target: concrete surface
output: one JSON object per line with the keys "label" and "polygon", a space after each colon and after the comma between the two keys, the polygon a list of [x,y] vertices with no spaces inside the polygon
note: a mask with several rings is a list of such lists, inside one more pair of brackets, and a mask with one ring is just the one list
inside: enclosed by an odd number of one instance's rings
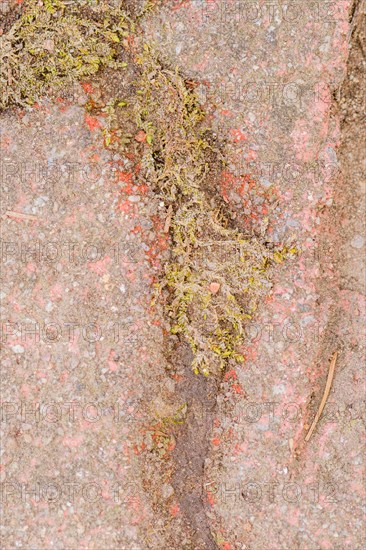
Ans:
{"label": "concrete surface", "polygon": [[[348,98],[359,98],[357,82],[351,90],[342,81],[363,78],[349,66],[366,62],[351,27],[352,0],[326,2],[219,1],[161,2],[145,21],[143,38],[154,44],[167,64],[178,67],[193,82],[219,139],[224,143],[229,167],[222,175],[221,191],[242,230],[259,234],[271,245],[290,244],[302,251],[294,260],[278,265],[272,291],[247,329],[244,365],[231,368],[220,381],[200,380],[189,372],[189,357],[183,343],[173,355],[160,310],[151,309],[151,291],[169,247],[159,201],[150,190],[135,185],[136,160],[105,150],[101,132],[103,121],[84,112],[86,87],[76,86],[73,100],[44,101],[28,110],[1,114],[2,221],[2,419],[2,548],[134,549],[154,548],[282,550],[361,549],[365,544],[362,440],[364,436],[364,321],[365,192],[359,111]],[[309,442],[303,441],[322,397],[332,354],[339,352],[333,385],[325,413]],[[187,402],[186,421],[172,427],[161,420],[172,416]],[[351,39],[355,47],[348,61]]]}

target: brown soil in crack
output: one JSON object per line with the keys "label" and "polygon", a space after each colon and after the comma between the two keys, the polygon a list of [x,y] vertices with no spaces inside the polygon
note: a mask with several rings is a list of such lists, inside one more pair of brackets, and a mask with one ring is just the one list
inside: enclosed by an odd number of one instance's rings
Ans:
{"label": "brown soil in crack", "polygon": [[173,455],[175,470],[172,477],[172,484],[179,499],[181,510],[190,530],[195,549],[204,549],[213,550],[218,548],[212,536],[205,510],[205,497],[203,485],[205,461],[208,452],[210,437],[216,405],[216,400],[219,387],[219,382],[213,377],[206,379],[202,376],[198,376],[194,374],[191,367],[192,357],[189,347],[181,344],[176,351],[176,361],[184,372],[184,377],[179,386],[179,397],[185,401],[188,409],[186,421],[177,432],[177,443]]}

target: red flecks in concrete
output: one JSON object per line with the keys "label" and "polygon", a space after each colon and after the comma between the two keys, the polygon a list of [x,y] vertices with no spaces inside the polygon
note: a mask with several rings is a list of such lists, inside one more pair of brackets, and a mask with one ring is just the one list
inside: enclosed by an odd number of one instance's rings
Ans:
{"label": "red flecks in concrete", "polygon": [[177,11],[183,8],[189,8],[191,4],[191,1],[189,0],[183,0],[176,2],[172,7],[172,11]]}
{"label": "red flecks in concrete", "polygon": [[148,193],[149,189],[148,185],[144,184],[139,184],[137,190],[137,194],[144,195],[146,195]]}
{"label": "red flecks in concrete", "polygon": [[[131,282],[135,282],[137,279],[136,270],[134,270],[131,266],[126,273],[126,278]],[[122,263],[123,266],[124,264],[124,267],[127,267],[128,263],[127,264]]]}
{"label": "red flecks in concrete", "polygon": [[26,398],[30,398],[29,397],[31,393],[31,389],[29,385],[27,384],[22,384],[20,389],[20,393]]}
{"label": "red flecks in concrete", "polygon": [[178,503],[175,503],[171,506],[170,510],[170,514],[171,512],[172,517],[176,517],[180,511],[180,508]]}
{"label": "red flecks in concrete", "polygon": [[130,507],[133,511],[134,512],[133,517],[132,524],[135,525],[139,524],[145,517],[145,511],[142,504],[141,499],[139,495],[132,495],[128,500]]}
{"label": "red flecks in concrete", "polygon": [[323,539],[320,542],[321,548],[325,550],[329,550],[333,548],[333,545],[329,540]]}
{"label": "red flecks in concrete", "polygon": [[36,264],[32,262],[30,262],[26,265],[26,269],[27,273],[34,273],[36,270]]}
{"label": "red flecks in concrete", "polygon": [[247,140],[247,138],[243,132],[239,129],[232,129],[230,130],[230,134],[232,137],[234,142],[242,142]]}
{"label": "red flecks in concrete", "polygon": [[246,161],[249,162],[253,161],[257,158],[257,154],[256,151],[252,150],[249,150],[246,156]]}
{"label": "red flecks in concrete", "polygon": [[221,440],[218,438],[213,438],[212,440],[212,444],[216,446],[219,446],[221,444]]}
{"label": "red flecks in concrete", "polygon": [[137,217],[137,209],[136,205],[127,200],[124,200],[120,199],[116,207],[118,211],[122,212],[131,217]]}
{"label": "red flecks in concrete", "polygon": [[11,142],[12,141],[10,137],[5,135],[0,136],[0,147],[3,149],[8,149]]}
{"label": "red flecks in concrete", "polygon": [[172,452],[174,449],[176,445],[175,439],[174,441],[172,438],[167,447],[167,451],[170,452]]}
{"label": "red flecks in concrete", "polygon": [[198,71],[202,71],[203,70],[208,66],[209,62],[209,53],[207,50],[204,54],[203,59],[200,63],[196,63],[194,66],[194,69]]}
{"label": "red flecks in concrete", "polygon": [[80,335],[79,333],[75,333],[75,334],[71,342],[68,343],[68,345],[69,351],[74,353],[79,354],[80,350],[79,349],[78,342]]}
{"label": "red flecks in concrete", "polygon": [[69,104],[67,104],[65,99],[63,98],[58,98],[55,100],[59,103],[60,103],[64,104],[60,106],[60,111],[62,112],[66,112],[69,107]]}
{"label": "red flecks in concrete", "polygon": [[74,448],[80,447],[83,441],[83,437],[79,436],[75,436],[77,437],[65,437],[63,440],[63,444],[65,447]]}
{"label": "red flecks in concrete", "polygon": [[88,126],[90,131],[94,131],[94,130],[102,128],[102,125],[100,121],[96,118],[88,114],[86,114],[85,117],[85,121]]}
{"label": "red flecks in concrete", "polygon": [[248,451],[248,443],[236,443],[234,449],[234,454],[237,456],[243,453]]}
{"label": "red flecks in concrete", "polygon": [[241,395],[245,394],[245,393],[242,387],[238,384],[233,384],[232,387],[233,391],[237,394],[241,394]]}
{"label": "red flecks in concrete", "polygon": [[81,83],[81,85],[85,93],[90,94],[92,94],[94,91],[94,89],[91,83],[85,82],[83,83]]}
{"label": "red flecks in concrete", "polygon": [[131,184],[132,185],[134,178],[134,174],[131,172],[122,171],[118,170],[116,173],[116,179],[118,182],[122,182],[127,184]]}
{"label": "red flecks in concrete", "polygon": [[98,275],[103,275],[107,273],[109,264],[110,264],[112,260],[109,256],[106,256],[100,260],[96,262],[92,262],[88,264],[89,269],[94,272]]}
{"label": "red flecks in concrete", "polygon": [[127,151],[125,154],[125,157],[128,159],[133,161],[135,158],[135,154],[131,152]]}
{"label": "red flecks in concrete", "polygon": [[50,295],[52,300],[54,301],[58,301],[62,299],[64,293],[64,289],[60,283],[57,283],[51,287],[50,290]]}
{"label": "red flecks in concrete", "polygon": [[140,163],[136,163],[134,167],[134,172],[136,177],[138,176],[141,170],[141,165]]}
{"label": "red flecks in concrete", "polygon": [[[243,174],[236,176],[232,173],[228,171],[224,171],[221,176],[220,185],[221,189],[221,193],[225,201],[226,202],[230,202],[230,192],[234,192],[243,197],[243,206],[246,207],[248,203],[248,197],[251,190],[255,187],[256,183],[254,179],[248,174]],[[254,213],[251,215],[255,215]]]}
{"label": "red flecks in concrete", "polygon": [[[28,199],[27,195],[20,190],[19,190],[17,194],[17,201],[13,208],[14,211],[18,212],[22,212],[24,206],[28,205]],[[22,223],[23,220],[21,220],[15,219],[14,221],[18,223]],[[32,222],[26,222],[29,223],[34,223]]]}
{"label": "red flecks in concrete", "polygon": [[66,372],[62,373],[59,377],[59,381],[62,383],[66,382],[69,377],[69,374]]}
{"label": "red flecks in concrete", "polygon": [[134,447],[134,451],[135,455],[140,455],[145,450],[146,446],[146,445],[143,441],[140,446],[140,447],[136,444]]}
{"label": "red flecks in concrete", "polygon": [[234,369],[232,369],[227,372],[226,372],[224,376],[224,380],[227,381],[230,379],[237,380],[237,375]]}
{"label": "red flecks in concrete", "polygon": [[135,234],[142,233],[143,230],[141,224],[137,224],[136,227],[135,225],[131,231],[132,234]]}
{"label": "red flecks in concrete", "polygon": [[214,496],[212,492],[208,491],[207,494],[207,500],[211,506],[214,506],[216,501],[215,500]]}
{"label": "red flecks in concrete", "polygon": [[[95,152],[88,157],[88,161],[91,163],[96,163],[100,162],[101,158],[101,155],[99,153]],[[108,163],[109,165],[112,163]]]}

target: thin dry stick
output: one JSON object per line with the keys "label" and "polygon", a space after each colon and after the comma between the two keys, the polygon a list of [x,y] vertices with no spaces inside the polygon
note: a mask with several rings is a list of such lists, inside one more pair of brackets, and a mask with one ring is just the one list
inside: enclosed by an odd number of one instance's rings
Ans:
{"label": "thin dry stick", "polygon": [[164,232],[168,234],[169,230],[172,218],[173,210],[173,206],[171,205],[169,205],[167,213],[167,215],[164,227]]}
{"label": "thin dry stick", "polygon": [[329,370],[325,389],[319,408],[312,424],[304,440],[307,442],[309,441],[322,413],[329,395],[334,375],[336,362],[337,360],[338,352],[335,352],[332,359]]}
{"label": "thin dry stick", "polygon": [[7,211],[6,214],[6,216],[11,217],[13,217],[26,220],[37,220],[37,216],[33,215],[26,214],[18,212],[12,211]]}

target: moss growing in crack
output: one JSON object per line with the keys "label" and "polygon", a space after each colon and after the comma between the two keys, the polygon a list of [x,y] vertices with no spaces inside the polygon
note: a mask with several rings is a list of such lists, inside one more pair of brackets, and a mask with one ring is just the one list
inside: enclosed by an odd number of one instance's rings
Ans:
{"label": "moss growing in crack", "polygon": [[207,375],[220,372],[227,364],[229,360],[242,361],[238,348],[244,341],[244,325],[254,314],[258,301],[269,289],[268,270],[270,263],[270,252],[255,238],[246,239],[238,230],[229,227],[224,217],[218,218],[218,206],[215,202],[212,164],[212,150],[202,123],[204,115],[193,92],[189,90],[180,74],[163,68],[146,45],[145,51],[138,61],[143,69],[138,87],[139,91],[133,104],[137,126],[145,131],[151,145],[145,145],[142,164],[144,177],[152,184],[173,212],[170,230],[173,245],[171,261],[166,265],[163,280],[160,286],[169,290],[166,306],[171,320],[171,331],[187,338],[193,352],[193,367],[196,373]]}
{"label": "moss growing in crack", "polygon": [[119,1],[115,6],[104,2],[64,2],[60,0],[44,0],[42,4],[36,0],[28,0],[21,16],[0,39],[0,108],[5,108],[13,104],[24,105],[32,104],[50,89],[59,88],[87,76],[94,74],[102,67],[123,68],[124,64],[117,60],[118,48],[121,41],[128,33],[129,23]]}
{"label": "moss growing in crack", "polygon": [[[172,253],[159,286],[171,325],[171,331],[187,339],[193,352],[193,367],[196,373],[217,374],[232,360],[243,361],[239,346],[245,342],[244,327],[255,311],[259,300],[269,289],[269,269],[273,261],[282,261],[284,251],[271,254],[262,243],[252,237],[246,237],[230,225],[222,213],[215,185],[216,156],[203,123],[205,117],[193,92],[188,88],[179,72],[163,68],[149,46],[145,45],[141,54],[135,61],[140,75],[135,85],[136,93],[127,98],[115,98],[105,105],[106,123],[104,134],[106,147],[129,143],[130,136],[123,136],[123,118],[134,119],[136,126],[146,134],[145,144],[137,146],[142,149],[142,176],[151,184],[167,205],[170,218],[169,228],[172,241]],[[118,52],[123,40],[133,27],[118,1],[111,4],[107,1],[68,3],[57,0],[48,0],[41,4],[34,0],[28,0],[23,14],[1,39],[0,59],[1,65],[0,81],[1,107],[30,104],[51,88],[59,87],[95,73],[102,67],[123,68]]]}

